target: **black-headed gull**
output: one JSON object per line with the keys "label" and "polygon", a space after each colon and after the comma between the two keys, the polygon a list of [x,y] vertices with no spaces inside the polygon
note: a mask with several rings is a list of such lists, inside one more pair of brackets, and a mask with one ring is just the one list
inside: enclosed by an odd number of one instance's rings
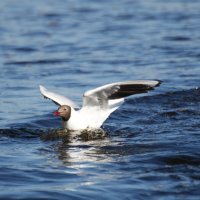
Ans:
{"label": "black-headed gull", "polygon": [[60,106],[56,112],[54,112],[54,115],[62,117],[63,127],[69,130],[80,130],[89,128],[93,129],[97,129],[101,127],[104,122],[109,116],[112,112],[116,110],[124,101],[124,97],[130,96],[131,95],[145,93],[151,90],[160,85],[161,81],[155,80],[137,80],[133,81],[129,81],[113,83],[102,86],[85,92],[83,96],[83,104],[81,109],[71,100],[63,96],[47,90],[46,88],[40,85],[40,91],[44,97],[50,99],[55,103]]}

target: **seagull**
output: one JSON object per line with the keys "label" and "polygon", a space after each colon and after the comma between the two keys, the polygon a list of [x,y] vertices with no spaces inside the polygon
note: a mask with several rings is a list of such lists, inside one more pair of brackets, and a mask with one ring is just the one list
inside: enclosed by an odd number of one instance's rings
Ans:
{"label": "seagull", "polygon": [[55,116],[60,116],[62,120],[62,124],[64,129],[75,131],[79,130],[90,129],[99,129],[107,118],[108,118],[110,114],[120,107],[124,101],[126,97],[137,94],[146,93],[152,90],[161,84],[161,81],[157,80],[135,80],[129,81],[119,82],[107,84],[97,88],[86,91],[83,95],[83,103],[81,108],[74,102],[68,98],[59,94],[49,91],[45,87],[41,85],[39,86],[41,94],[46,98],[51,100],[60,107],[54,113]]}

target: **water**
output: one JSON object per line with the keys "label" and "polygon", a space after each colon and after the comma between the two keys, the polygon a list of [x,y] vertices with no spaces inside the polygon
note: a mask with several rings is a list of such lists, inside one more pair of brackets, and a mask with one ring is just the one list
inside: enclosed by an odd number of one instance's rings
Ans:
{"label": "water", "polygon": [[[199,48],[200,38],[200,0],[170,0],[166,1],[156,0],[143,1],[139,0],[110,1],[72,0],[67,1],[57,0],[35,1],[15,0],[0,0],[0,7],[0,106],[0,199],[117,199],[121,199],[198,200],[200,196],[199,188],[200,184],[200,122],[199,118],[200,114],[200,52]],[[41,83],[49,89],[68,96],[81,105],[81,94],[86,90],[111,82],[135,79],[159,79],[164,81],[162,85],[151,93],[130,98],[107,120],[103,127],[108,136],[96,139],[72,138],[52,134],[60,128],[60,121],[52,116],[52,112],[58,108],[51,102],[42,98],[37,87]]]}

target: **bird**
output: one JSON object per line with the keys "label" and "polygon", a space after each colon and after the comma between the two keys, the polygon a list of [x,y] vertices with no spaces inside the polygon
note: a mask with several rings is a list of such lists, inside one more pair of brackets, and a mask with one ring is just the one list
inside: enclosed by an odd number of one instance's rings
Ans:
{"label": "bird", "polygon": [[130,81],[126,81],[111,83],[84,92],[83,97],[83,103],[81,108],[73,101],[66,97],[51,91],[47,90],[44,86],[40,85],[39,86],[40,91],[42,95],[46,98],[51,100],[60,107],[56,110],[53,115],[61,117],[63,129],[74,131],[88,129],[99,129],[110,115],[112,113],[121,106],[124,102],[126,97],[137,94],[147,93],[160,85],[162,81],[158,80],[132,80]]}

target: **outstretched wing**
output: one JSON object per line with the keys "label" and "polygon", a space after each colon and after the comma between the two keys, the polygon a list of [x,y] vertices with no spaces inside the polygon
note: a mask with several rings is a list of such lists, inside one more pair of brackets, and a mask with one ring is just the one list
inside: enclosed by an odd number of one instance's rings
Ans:
{"label": "outstretched wing", "polygon": [[161,81],[157,80],[137,80],[135,81],[129,81],[113,83],[102,86],[95,89],[91,90],[85,92],[83,98],[83,107],[86,106],[99,106],[103,108],[106,108],[109,104],[109,100],[113,100],[122,99],[123,101],[123,98],[131,95],[145,93],[151,90],[160,85]]}
{"label": "outstretched wing", "polygon": [[71,100],[66,97],[53,92],[47,90],[44,86],[41,85],[39,86],[41,94],[45,97],[43,98],[47,98],[51,100],[56,104],[60,106],[62,105],[66,105],[70,106],[74,108],[79,108],[79,106],[78,106]]}

